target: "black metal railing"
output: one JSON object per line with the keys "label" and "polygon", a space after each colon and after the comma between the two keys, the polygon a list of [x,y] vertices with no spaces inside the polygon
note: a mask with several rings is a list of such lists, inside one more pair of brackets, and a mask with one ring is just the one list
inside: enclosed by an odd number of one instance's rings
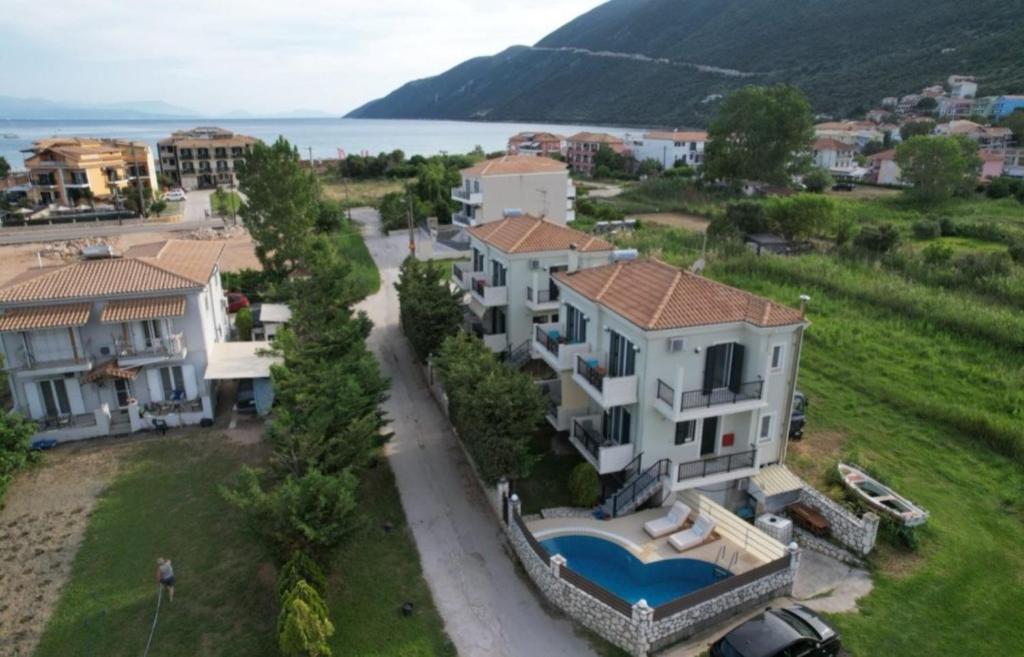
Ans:
{"label": "black metal railing", "polygon": [[549,562],[550,556],[548,552],[533,535],[526,525],[519,513],[513,511],[512,515],[515,523],[524,536],[527,542],[539,558],[546,564]]}
{"label": "black metal railing", "polygon": [[658,621],[707,601],[790,567],[791,556],[787,555],[780,558],[738,575],[730,576],[675,600],[655,607],[654,611],[653,620]]}
{"label": "black metal railing", "polygon": [[476,293],[482,297],[485,295],[485,291],[487,286],[485,279],[479,278],[473,281],[472,285],[473,289]]}
{"label": "black metal railing", "polygon": [[667,404],[673,409],[675,408],[675,392],[673,388],[661,380],[659,378],[657,389],[657,398]]}
{"label": "black metal railing", "polygon": [[677,481],[681,481],[731,472],[736,470],[754,467],[756,450],[749,451],[715,457],[679,464],[678,468]]}
{"label": "black metal railing", "polygon": [[553,302],[557,301],[559,297],[556,291],[553,295],[550,289],[535,289],[531,287],[526,287],[526,297],[528,302],[534,302],[539,304]]}
{"label": "black metal railing", "polygon": [[553,355],[558,356],[559,353],[560,343],[557,339],[553,339],[543,327],[539,325],[535,327],[535,339],[543,348]]}
{"label": "black metal railing", "polygon": [[645,493],[650,491],[651,487],[658,485],[662,478],[668,476],[671,463],[668,459],[662,459],[629,479],[624,486],[614,493],[606,502],[607,509],[613,517],[617,517],[619,513],[628,510],[632,502]]}
{"label": "black metal railing", "polygon": [[605,373],[601,370],[599,366],[591,366],[583,356],[577,356],[577,366],[576,370],[578,374],[584,378],[588,383],[599,391],[603,391],[603,381],[605,377]]}
{"label": "black metal railing", "polygon": [[574,419],[573,421],[574,429],[573,434],[586,450],[589,453],[600,463],[600,449],[606,442],[604,436],[594,428],[584,425],[581,421]]}
{"label": "black metal railing", "polygon": [[702,390],[687,391],[682,394],[681,406],[682,410],[728,404],[761,398],[764,382],[759,380],[740,384],[735,390],[729,389],[718,389],[710,391]]}
{"label": "black metal railing", "polygon": [[464,280],[464,273],[462,267],[458,264],[453,264],[453,275],[461,284]]}
{"label": "black metal railing", "polygon": [[620,614],[628,618],[632,618],[632,604],[615,594],[571,569],[566,565],[559,569],[560,578],[568,583],[590,595]]}

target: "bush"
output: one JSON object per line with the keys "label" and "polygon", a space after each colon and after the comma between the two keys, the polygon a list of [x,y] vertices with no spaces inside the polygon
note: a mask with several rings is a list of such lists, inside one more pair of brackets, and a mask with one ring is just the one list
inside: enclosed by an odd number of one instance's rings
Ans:
{"label": "bush", "polygon": [[917,239],[924,240],[930,240],[941,236],[941,227],[938,221],[927,219],[922,219],[914,223],[912,227],[912,232]]}
{"label": "bush", "polygon": [[881,515],[880,532],[883,539],[892,546],[905,551],[914,552],[918,549],[919,542],[915,527],[906,527],[903,523],[885,515]]}
{"label": "bush", "polygon": [[816,168],[806,174],[803,178],[803,183],[809,193],[821,193],[834,184],[834,178],[825,170]]}
{"label": "bush", "polygon": [[863,228],[854,239],[853,243],[855,248],[860,251],[875,254],[885,254],[896,248],[900,241],[900,235],[898,230],[889,223],[877,226],[868,226]]}
{"label": "bush", "polygon": [[16,473],[27,465],[31,459],[32,453],[29,448],[31,438],[39,428],[35,423],[12,411],[4,413],[0,412],[0,499]]}
{"label": "bush", "polygon": [[925,262],[930,265],[939,265],[947,263],[951,260],[954,252],[951,246],[937,242],[933,242],[922,251],[922,255]]}
{"label": "bush", "polygon": [[959,225],[952,219],[948,217],[941,217],[939,220],[940,230],[941,236],[948,237],[957,236],[959,233]]}
{"label": "bush", "polygon": [[991,277],[1004,276],[1009,273],[1011,266],[1011,258],[1007,253],[999,252],[989,253],[966,253],[959,256],[954,260],[954,265],[961,277],[970,280],[986,279]]}
{"label": "bush", "polygon": [[278,587],[279,595],[283,600],[299,581],[304,581],[314,588],[321,596],[326,590],[326,575],[318,563],[306,553],[300,550],[293,553],[292,557],[282,566],[278,576]]}
{"label": "bush", "polygon": [[238,333],[238,336],[241,341],[247,341],[251,340],[252,330],[254,323],[252,312],[249,307],[243,307],[235,314],[235,327]]}
{"label": "bush", "polygon": [[329,618],[326,606],[321,597],[313,587],[301,579],[284,597],[278,623],[278,636],[279,648],[284,657],[329,657],[332,653],[328,640],[334,634],[335,629]]}
{"label": "bush", "polygon": [[834,206],[831,198],[809,194],[802,194],[789,197],[771,197],[766,204],[766,212],[772,230],[789,240],[800,240],[824,233],[833,224]]}
{"label": "bush", "polygon": [[600,493],[600,483],[597,471],[587,462],[582,462],[573,469],[568,480],[568,487],[572,504],[578,507],[588,508],[593,506],[597,503]]}
{"label": "bush", "polygon": [[1014,196],[1024,188],[1022,181],[1006,176],[1001,176],[992,179],[986,189],[986,195],[991,198],[996,199],[1004,198]]}
{"label": "bush", "polygon": [[724,220],[743,234],[763,233],[769,231],[769,221],[763,205],[753,201],[740,201],[726,205]]}
{"label": "bush", "polygon": [[1024,240],[1016,240],[1009,246],[1008,253],[1013,261],[1024,266]]}

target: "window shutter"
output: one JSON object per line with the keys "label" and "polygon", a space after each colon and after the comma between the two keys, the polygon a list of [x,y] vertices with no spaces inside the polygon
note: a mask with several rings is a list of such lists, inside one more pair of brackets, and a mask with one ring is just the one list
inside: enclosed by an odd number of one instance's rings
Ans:
{"label": "window shutter", "polygon": [[715,345],[707,349],[706,354],[703,387],[703,393],[706,395],[712,393],[714,382],[714,365],[718,359],[723,345]]}
{"label": "window shutter", "polygon": [[729,389],[733,392],[738,394],[741,390],[744,360],[744,354],[745,350],[744,346],[738,343],[732,343],[733,351],[732,366],[730,374],[730,382]]}

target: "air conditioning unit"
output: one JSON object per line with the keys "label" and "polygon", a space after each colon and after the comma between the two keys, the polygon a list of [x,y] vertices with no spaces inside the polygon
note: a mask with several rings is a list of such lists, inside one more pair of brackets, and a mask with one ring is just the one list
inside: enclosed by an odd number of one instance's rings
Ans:
{"label": "air conditioning unit", "polygon": [[541,269],[541,264],[539,259],[531,259],[529,262],[529,270],[537,270]]}
{"label": "air conditioning unit", "polygon": [[668,351],[671,353],[679,353],[684,351],[686,347],[686,342],[685,338],[673,338],[668,340]]}

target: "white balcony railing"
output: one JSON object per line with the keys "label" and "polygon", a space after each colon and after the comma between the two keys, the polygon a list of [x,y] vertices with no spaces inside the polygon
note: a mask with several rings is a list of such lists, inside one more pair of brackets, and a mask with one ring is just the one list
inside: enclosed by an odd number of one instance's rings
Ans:
{"label": "white balcony railing", "polygon": [[137,344],[132,340],[117,339],[116,346],[119,355],[122,359],[164,357],[171,358],[184,355],[186,347],[183,333],[177,333],[166,337],[146,340]]}

